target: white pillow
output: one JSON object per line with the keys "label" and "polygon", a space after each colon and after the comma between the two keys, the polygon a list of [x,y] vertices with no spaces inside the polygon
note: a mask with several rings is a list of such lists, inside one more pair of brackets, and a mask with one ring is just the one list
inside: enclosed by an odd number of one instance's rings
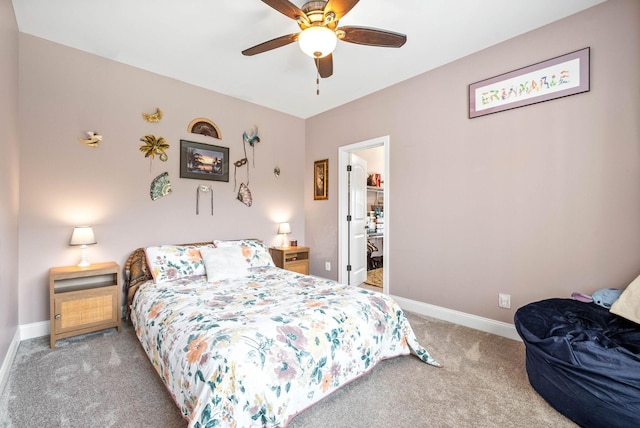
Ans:
{"label": "white pillow", "polygon": [[624,292],[620,296],[612,305],[609,311],[636,323],[640,324],[640,276],[638,276],[632,283],[628,285]]}
{"label": "white pillow", "polygon": [[204,262],[208,282],[213,282],[231,278],[235,278],[248,275],[249,271],[249,266],[242,252],[242,248],[238,246],[230,246],[228,247],[204,247],[200,249],[201,254]]}

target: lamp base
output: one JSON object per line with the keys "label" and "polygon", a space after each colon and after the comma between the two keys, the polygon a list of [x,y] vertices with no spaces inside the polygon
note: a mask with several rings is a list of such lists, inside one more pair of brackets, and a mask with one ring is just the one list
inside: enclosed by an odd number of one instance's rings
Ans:
{"label": "lamp base", "polygon": [[87,255],[87,247],[86,245],[82,245],[81,248],[81,259],[77,266],[80,267],[85,267],[90,266],[90,263],[88,262]]}

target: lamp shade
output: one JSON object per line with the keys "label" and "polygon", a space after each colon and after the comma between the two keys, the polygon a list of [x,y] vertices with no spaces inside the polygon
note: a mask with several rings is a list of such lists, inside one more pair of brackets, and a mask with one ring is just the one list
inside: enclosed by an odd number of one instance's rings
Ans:
{"label": "lamp shade", "polygon": [[287,234],[291,233],[291,231],[290,224],[287,222],[283,223],[280,223],[279,226],[278,230],[278,234]]}
{"label": "lamp shade", "polygon": [[337,37],[335,32],[326,27],[320,26],[312,26],[302,31],[299,35],[298,40],[300,48],[304,53],[313,58],[322,58],[332,53],[337,45]]}
{"label": "lamp shade", "polygon": [[79,226],[74,228],[69,245],[71,246],[86,245],[91,245],[97,243],[93,230],[91,226]]}

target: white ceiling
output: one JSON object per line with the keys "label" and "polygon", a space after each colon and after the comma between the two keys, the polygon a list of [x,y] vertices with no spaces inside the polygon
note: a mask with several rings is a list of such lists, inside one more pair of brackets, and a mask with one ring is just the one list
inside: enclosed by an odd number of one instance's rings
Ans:
{"label": "white ceiling", "polygon": [[[312,59],[303,54],[295,43],[252,57],[241,56],[241,51],[269,39],[299,31],[297,23],[257,0],[13,0],[19,31],[26,33],[261,105],[302,118],[307,118],[425,72],[475,52],[598,4],[606,0],[362,0],[340,21],[341,25],[369,26],[407,34],[407,43],[400,49],[372,47],[339,42],[334,54],[334,75],[320,81],[320,96],[316,95],[316,70]],[[292,0],[300,8],[305,0]]]}

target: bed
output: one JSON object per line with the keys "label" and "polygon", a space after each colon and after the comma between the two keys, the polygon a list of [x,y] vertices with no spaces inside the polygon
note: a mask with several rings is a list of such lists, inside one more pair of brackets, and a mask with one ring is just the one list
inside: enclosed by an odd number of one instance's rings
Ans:
{"label": "bed", "polygon": [[143,348],[190,427],[228,426],[233,427],[284,427],[296,415],[347,383],[370,371],[380,360],[411,354],[430,365],[440,366],[418,342],[401,308],[389,296],[321,278],[299,274],[275,267],[266,247],[258,239],[140,248],[131,253],[125,267],[128,314]]}

